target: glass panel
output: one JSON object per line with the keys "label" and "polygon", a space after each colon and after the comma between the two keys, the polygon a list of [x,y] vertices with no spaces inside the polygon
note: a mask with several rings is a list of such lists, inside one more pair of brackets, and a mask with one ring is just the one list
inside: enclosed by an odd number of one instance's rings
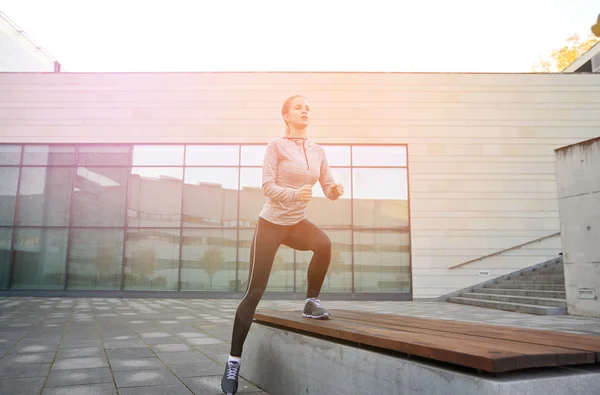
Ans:
{"label": "glass panel", "polygon": [[59,145],[25,145],[23,156],[23,165],[40,165],[49,166],[72,165],[75,163],[75,146]]}
{"label": "glass panel", "polygon": [[135,145],[133,148],[133,166],[157,165],[168,166],[172,165],[175,166],[179,166],[183,165],[184,155],[184,145]]}
{"label": "glass panel", "polygon": [[210,166],[223,165],[228,165],[237,166],[239,163],[239,146],[235,145],[188,145],[186,148],[186,165],[190,166],[193,165],[206,165]]}
{"label": "glass panel", "polygon": [[186,168],[185,173],[184,198],[183,202],[184,212],[184,226],[215,226],[220,227],[237,226],[237,204],[238,168]]}
{"label": "glass panel", "polygon": [[281,245],[276,253],[266,290],[266,292],[293,292],[294,288],[294,250],[284,245]]}
{"label": "glass panel", "polygon": [[350,146],[326,145],[322,145],[325,152],[328,163],[331,166],[350,166]]}
{"label": "glass panel", "polygon": [[307,207],[307,216],[311,222],[313,222],[319,226],[330,227],[351,227],[351,192],[350,169],[344,168],[332,168],[332,173],[334,178],[337,183],[341,183],[344,187],[344,195],[337,200],[332,201],[325,197],[324,193],[321,186],[318,182],[313,186],[313,197]]}
{"label": "glass panel", "polygon": [[262,166],[267,145],[245,145],[241,147],[241,165],[252,166]]}
{"label": "glass panel", "polygon": [[128,172],[129,168],[78,167],[76,172],[73,199],[73,226],[118,226],[122,227],[124,223],[126,191]]}
{"label": "glass panel", "polygon": [[18,182],[19,168],[14,168],[0,167],[0,225],[5,225],[12,226],[14,222],[15,208]]}
{"label": "glass panel", "polygon": [[406,166],[407,161],[406,146],[352,146],[352,152],[353,166]]}
{"label": "glass panel", "polygon": [[180,234],[179,230],[155,229],[128,229],[125,250],[125,289],[142,290],[177,290],[179,259],[179,252]]}
{"label": "glass panel", "polygon": [[240,221],[240,227],[255,227],[260,213],[267,199],[263,193],[261,185],[262,185],[262,168],[241,168],[240,184],[241,188],[240,193],[240,213],[239,217]]}
{"label": "glass panel", "polygon": [[17,225],[32,226],[69,226],[69,213],[73,179],[74,168],[38,167],[26,167],[21,169],[21,185],[18,200],[19,207],[17,217]]}
{"label": "glass panel", "polygon": [[71,234],[71,240],[69,254],[69,264],[68,268],[69,274],[67,288],[72,289],[91,289],[114,290],[120,289],[121,269],[123,250],[123,229],[72,229]]}
{"label": "glass panel", "polygon": [[364,169],[353,169],[354,226],[359,227],[407,227],[409,220],[407,182],[407,173],[406,168]]}
{"label": "glass panel", "polygon": [[46,289],[62,289],[64,282],[64,273],[67,251],[67,229],[49,229],[29,228],[27,229],[17,229],[15,234],[14,255],[14,272],[11,288]]}
{"label": "glass panel", "polygon": [[6,289],[9,284],[10,256],[12,237],[12,229],[8,228],[0,228],[0,289]]}
{"label": "glass panel", "polygon": [[246,292],[248,284],[249,276],[249,261],[251,246],[254,234],[254,229],[239,229],[238,252],[238,285],[237,292]]}
{"label": "glass panel", "polygon": [[183,231],[181,290],[222,291],[235,291],[236,267],[236,256],[237,234],[236,230],[222,229],[213,229],[191,230],[187,229]]}
{"label": "glass panel", "polygon": [[21,156],[21,145],[0,144],[0,165],[16,165],[20,164]]}
{"label": "glass panel", "polygon": [[355,292],[393,292],[410,293],[410,234],[388,231],[368,231],[354,231],[354,238]]}
{"label": "glass panel", "polygon": [[149,167],[147,168],[133,168],[129,182],[129,186],[127,218],[128,226],[135,227],[179,227],[181,220],[181,203],[183,175],[183,168],[159,168]]}
{"label": "glass panel", "polygon": [[[321,290],[323,292],[351,292],[352,288],[352,243],[350,231],[332,230],[325,230],[331,241],[332,247],[330,264],[324,281]],[[296,292],[305,293],[307,289],[307,274],[309,265],[313,255],[313,251],[296,251],[296,264]]]}
{"label": "glass panel", "polygon": [[78,147],[77,162],[78,165],[87,166],[108,165],[107,166],[130,166],[130,147],[127,145],[86,145]]}

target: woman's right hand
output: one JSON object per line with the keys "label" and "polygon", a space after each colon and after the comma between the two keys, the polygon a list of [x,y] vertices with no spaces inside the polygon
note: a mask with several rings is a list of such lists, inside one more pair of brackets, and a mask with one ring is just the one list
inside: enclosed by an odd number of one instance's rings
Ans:
{"label": "woman's right hand", "polygon": [[307,184],[307,185],[302,186],[299,190],[299,199],[302,201],[310,201],[312,198],[312,186]]}

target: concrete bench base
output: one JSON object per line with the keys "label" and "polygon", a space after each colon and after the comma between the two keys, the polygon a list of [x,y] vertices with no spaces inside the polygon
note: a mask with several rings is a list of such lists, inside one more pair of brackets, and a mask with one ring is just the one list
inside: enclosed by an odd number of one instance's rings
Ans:
{"label": "concrete bench base", "polygon": [[276,328],[254,322],[245,343],[240,374],[271,395],[365,394],[440,395],[477,395],[562,394],[595,394],[600,387],[600,365],[590,365],[579,367],[534,369],[492,376],[470,372],[403,357],[398,357]]}

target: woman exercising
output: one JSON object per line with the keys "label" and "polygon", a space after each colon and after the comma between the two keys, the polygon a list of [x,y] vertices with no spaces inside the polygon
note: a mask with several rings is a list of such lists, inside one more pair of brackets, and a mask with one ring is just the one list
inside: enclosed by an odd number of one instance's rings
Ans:
{"label": "woman exercising", "polygon": [[236,394],[238,387],[238,378],[243,345],[250,328],[256,308],[263,295],[268,282],[275,255],[281,243],[294,249],[314,252],[308,268],[306,302],[303,312],[304,317],[316,319],[329,319],[330,315],[320,302],[318,297],[330,263],[331,253],[331,243],[329,238],[321,229],[306,219],[306,208],[312,197],[312,187],[318,180],[326,197],[334,201],[344,194],[343,186],[334,182],[323,148],[307,139],[307,128],[310,122],[310,105],[307,99],[302,96],[297,95],[289,98],[283,103],[282,114],[286,127],[285,136],[277,138],[268,144],[264,158],[262,178],[262,189],[268,199],[260,213],[251,246],[249,278],[247,290],[239,305],[235,315],[230,353],[221,382],[221,389],[226,394]]}

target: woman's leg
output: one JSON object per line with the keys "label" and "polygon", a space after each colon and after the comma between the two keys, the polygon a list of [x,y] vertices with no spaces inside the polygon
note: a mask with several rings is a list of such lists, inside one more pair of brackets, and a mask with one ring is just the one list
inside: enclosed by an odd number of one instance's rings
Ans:
{"label": "woman's leg", "polygon": [[296,250],[313,251],[314,253],[309,265],[307,276],[307,288],[306,299],[318,298],[331,260],[331,241],[325,232],[308,220],[303,220],[292,228],[288,235],[283,241],[284,244]]}
{"label": "woman's leg", "polygon": [[233,330],[230,355],[236,357],[241,357],[243,345],[250,328],[256,308],[262,297],[267,286],[275,255],[279,247],[290,228],[288,227],[273,224],[261,218],[259,218],[251,246],[250,257],[250,262],[249,279],[246,293],[239,305],[235,316]]}

